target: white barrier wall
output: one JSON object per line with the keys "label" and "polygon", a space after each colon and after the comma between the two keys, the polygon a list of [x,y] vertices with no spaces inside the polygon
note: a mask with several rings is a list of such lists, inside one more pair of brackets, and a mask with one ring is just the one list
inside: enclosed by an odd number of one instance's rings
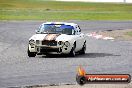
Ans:
{"label": "white barrier wall", "polygon": [[74,1],[87,2],[121,2],[132,3],[132,0],[55,0],[58,1]]}

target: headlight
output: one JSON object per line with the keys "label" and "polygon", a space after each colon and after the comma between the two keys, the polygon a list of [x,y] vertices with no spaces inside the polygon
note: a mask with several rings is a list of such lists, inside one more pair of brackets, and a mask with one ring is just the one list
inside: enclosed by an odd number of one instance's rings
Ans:
{"label": "headlight", "polygon": [[70,44],[67,40],[64,44],[66,47],[70,46]]}
{"label": "headlight", "polygon": [[31,39],[29,42],[30,45],[34,45],[35,44],[35,40]]}

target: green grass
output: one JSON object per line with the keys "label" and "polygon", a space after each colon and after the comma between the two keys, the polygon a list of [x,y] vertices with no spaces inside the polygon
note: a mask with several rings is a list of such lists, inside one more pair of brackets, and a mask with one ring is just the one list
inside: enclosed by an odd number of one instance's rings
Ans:
{"label": "green grass", "polygon": [[0,0],[0,20],[132,20],[132,4],[121,4],[103,3],[93,3],[75,2],[60,2],[41,0]]}
{"label": "green grass", "polygon": [[132,31],[130,32],[125,33],[127,34],[127,35],[132,37]]}

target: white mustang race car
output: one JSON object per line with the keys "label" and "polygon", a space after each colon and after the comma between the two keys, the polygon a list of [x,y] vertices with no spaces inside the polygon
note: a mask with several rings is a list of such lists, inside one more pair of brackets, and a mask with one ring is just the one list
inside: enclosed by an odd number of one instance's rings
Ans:
{"label": "white mustang race car", "polygon": [[28,56],[31,57],[35,57],[36,55],[40,55],[45,54],[43,55],[58,54],[67,54],[72,57],[74,57],[76,53],[77,52],[81,54],[85,54],[86,48],[86,41],[85,36],[81,31],[80,27],[76,24],[72,23],[60,22],[47,22],[42,24],[41,24],[38,30],[36,30],[36,34],[32,36],[29,40],[28,51]]}

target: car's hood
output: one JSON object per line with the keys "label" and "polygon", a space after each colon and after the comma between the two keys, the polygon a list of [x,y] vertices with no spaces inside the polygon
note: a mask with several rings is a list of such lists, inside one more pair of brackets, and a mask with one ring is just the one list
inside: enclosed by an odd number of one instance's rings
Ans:
{"label": "car's hood", "polygon": [[62,34],[55,39],[58,41],[66,41],[70,40],[74,38],[74,35],[70,35]]}
{"label": "car's hood", "polygon": [[50,40],[63,41],[67,41],[75,37],[73,35],[59,34],[36,34],[32,36],[29,40],[33,39],[34,40],[41,40],[39,41],[44,40]]}
{"label": "car's hood", "polygon": [[32,36],[29,40],[33,39],[34,40],[43,40],[47,34],[36,34]]}

